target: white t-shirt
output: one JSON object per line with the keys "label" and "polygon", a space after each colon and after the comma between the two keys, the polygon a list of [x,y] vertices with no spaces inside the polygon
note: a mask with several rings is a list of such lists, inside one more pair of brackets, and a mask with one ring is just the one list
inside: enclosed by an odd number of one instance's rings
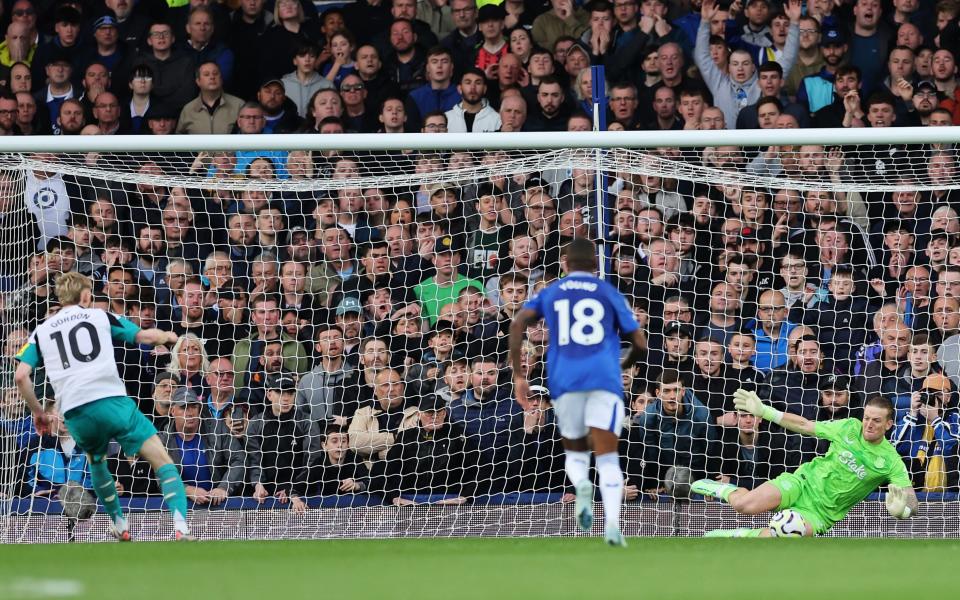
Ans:
{"label": "white t-shirt", "polygon": [[39,325],[31,335],[28,342],[16,355],[17,359],[35,368],[42,362],[54,391],[61,415],[72,409],[103,398],[127,395],[125,386],[119,375],[114,355],[114,339],[135,344],[135,338],[140,329],[128,320],[99,309],[70,305]]}
{"label": "white t-shirt", "polygon": [[43,250],[50,239],[67,233],[70,213],[70,201],[65,184],[60,173],[43,180],[37,179],[32,171],[27,171],[25,185],[25,198],[27,209],[36,218],[41,234],[38,250]]}

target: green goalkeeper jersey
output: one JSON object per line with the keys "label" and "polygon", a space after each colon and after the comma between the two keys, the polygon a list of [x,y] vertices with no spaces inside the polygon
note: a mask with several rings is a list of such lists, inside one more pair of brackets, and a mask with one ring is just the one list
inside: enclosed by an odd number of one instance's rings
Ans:
{"label": "green goalkeeper jersey", "polygon": [[799,467],[794,474],[804,477],[807,491],[812,493],[808,499],[818,510],[821,515],[835,523],[843,519],[849,510],[883,484],[909,488],[912,484],[904,463],[892,444],[885,439],[876,444],[868,443],[862,436],[862,422],[857,419],[845,419],[834,421],[816,422],[814,435],[831,442],[827,453]]}

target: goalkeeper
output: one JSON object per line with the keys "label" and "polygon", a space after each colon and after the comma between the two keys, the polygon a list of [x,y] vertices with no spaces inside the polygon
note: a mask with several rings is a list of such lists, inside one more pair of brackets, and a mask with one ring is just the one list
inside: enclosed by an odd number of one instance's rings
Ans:
{"label": "goalkeeper", "polygon": [[[894,405],[881,395],[872,396],[866,403],[862,420],[848,419],[815,422],[794,414],[784,413],[764,404],[755,393],[741,389],[734,392],[735,408],[775,423],[787,430],[828,440],[830,444],[827,454],[802,465],[794,473],[786,473],[751,490],[707,479],[693,482],[691,492],[727,501],[738,513],[751,515],[790,508],[802,517],[805,537],[825,533],[837,522],[843,519],[850,509],[881,485],[887,484],[886,508],[892,517],[903,520],[917,514],[918,502],[902,459],[884,434],[894,426]],[[776,534],[769,528],[741,528],[708,532],[707,537],[768,537]]]}

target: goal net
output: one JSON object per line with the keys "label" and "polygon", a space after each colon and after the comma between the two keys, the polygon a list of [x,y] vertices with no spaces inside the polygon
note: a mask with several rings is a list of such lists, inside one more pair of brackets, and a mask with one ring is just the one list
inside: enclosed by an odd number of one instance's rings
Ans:
{"label": "goal net", "polygon": [[[695,535],[720,525],[764,523],[689,494],[690,481],[708,476],[752,488],[825,452],[829,444],[735,413],[730,395],[740,387],[754,390],[776,407],[817,421],[860,417],[865,400],[879,393],[892,401],[897,412],[890,435],[922,498],[923,517],[894,525],[874,495],[834,529],[835,535],[959,535],[960,233],[957,151],[949,136],[909,144],[868,131],[869,143],[805,130],[791,146],[770,133],[700,132],[698,141],[674,135],[569,134],[538,150],[535,137],[456,139],[451,136],[309,138],[314,150],[285,150],[280,136],[263,143],[272,150],[215,151],[240,138],[186,142],[180,151],[121,152],[97,137],[66,152],[14,152],[0,155],[0,276],[4,349],[0,411],[0,539],[10,541],[104,540],[108,521],[102,512],[76,526],[63,516],[59,487],[70,480],[91,489],[87,462],[63,425],[52,435],[38,436],[13,382],[14,356],[35,326],[60,310],[53,285],[59,274],[75,270],[94,279],[94,304],[144,327],[172,330],[182,337],[169,352],[117,342],[114,352],[128,394],[152,421],[187,483],[194,529],[202,538],[236,538],[479,535],[574,535],[571,497],[545,369],[546,329],[530,327],[522,346],[523,368],[534,392],[524,405],[515,400],[506,357],[509,323],[526,299],[564,274],[559,253],[574,236],[598,242],[598,269],[626,296],[646,336],[645,358],[624,373],[626,411],[619,453],[627,481],[623,522],[626,534]],[[154,475],[144,461],[125,457],[116,445],[107,458],[137,539],[165,539],[171,532]],[[40,367],[34,389],[56,415],[53,393]],[[678,373],[681,391],[673,400],[660,390]],[[81,335],[65,352],[90,353]]]}

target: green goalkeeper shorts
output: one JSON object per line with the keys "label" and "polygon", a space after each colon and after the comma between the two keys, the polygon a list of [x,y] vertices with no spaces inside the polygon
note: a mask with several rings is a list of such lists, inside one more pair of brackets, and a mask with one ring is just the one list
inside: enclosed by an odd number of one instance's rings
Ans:
{"label": "green goalkeeper shorts", "polygon": [[819,514],[816,501],[806,484],[805,477],[792,473],[784,473],[769,482],[781,492],[781,501],[777,511],[789,508],[800,513],[816,534],[824,534],[832,527],[832,523]]}
{"label": "green goalkeeper shorts", "polygon": [[63,417],[68,430],[80,449],[89,454],[92,460],[99,462],[106,456],[111,438],[119,443],[124,454],[131,457],[137,454],[146,440],[157,434],[157,430],[147,417],[139,410],[132,399],[120,396],[103,398],[71,409]]}

